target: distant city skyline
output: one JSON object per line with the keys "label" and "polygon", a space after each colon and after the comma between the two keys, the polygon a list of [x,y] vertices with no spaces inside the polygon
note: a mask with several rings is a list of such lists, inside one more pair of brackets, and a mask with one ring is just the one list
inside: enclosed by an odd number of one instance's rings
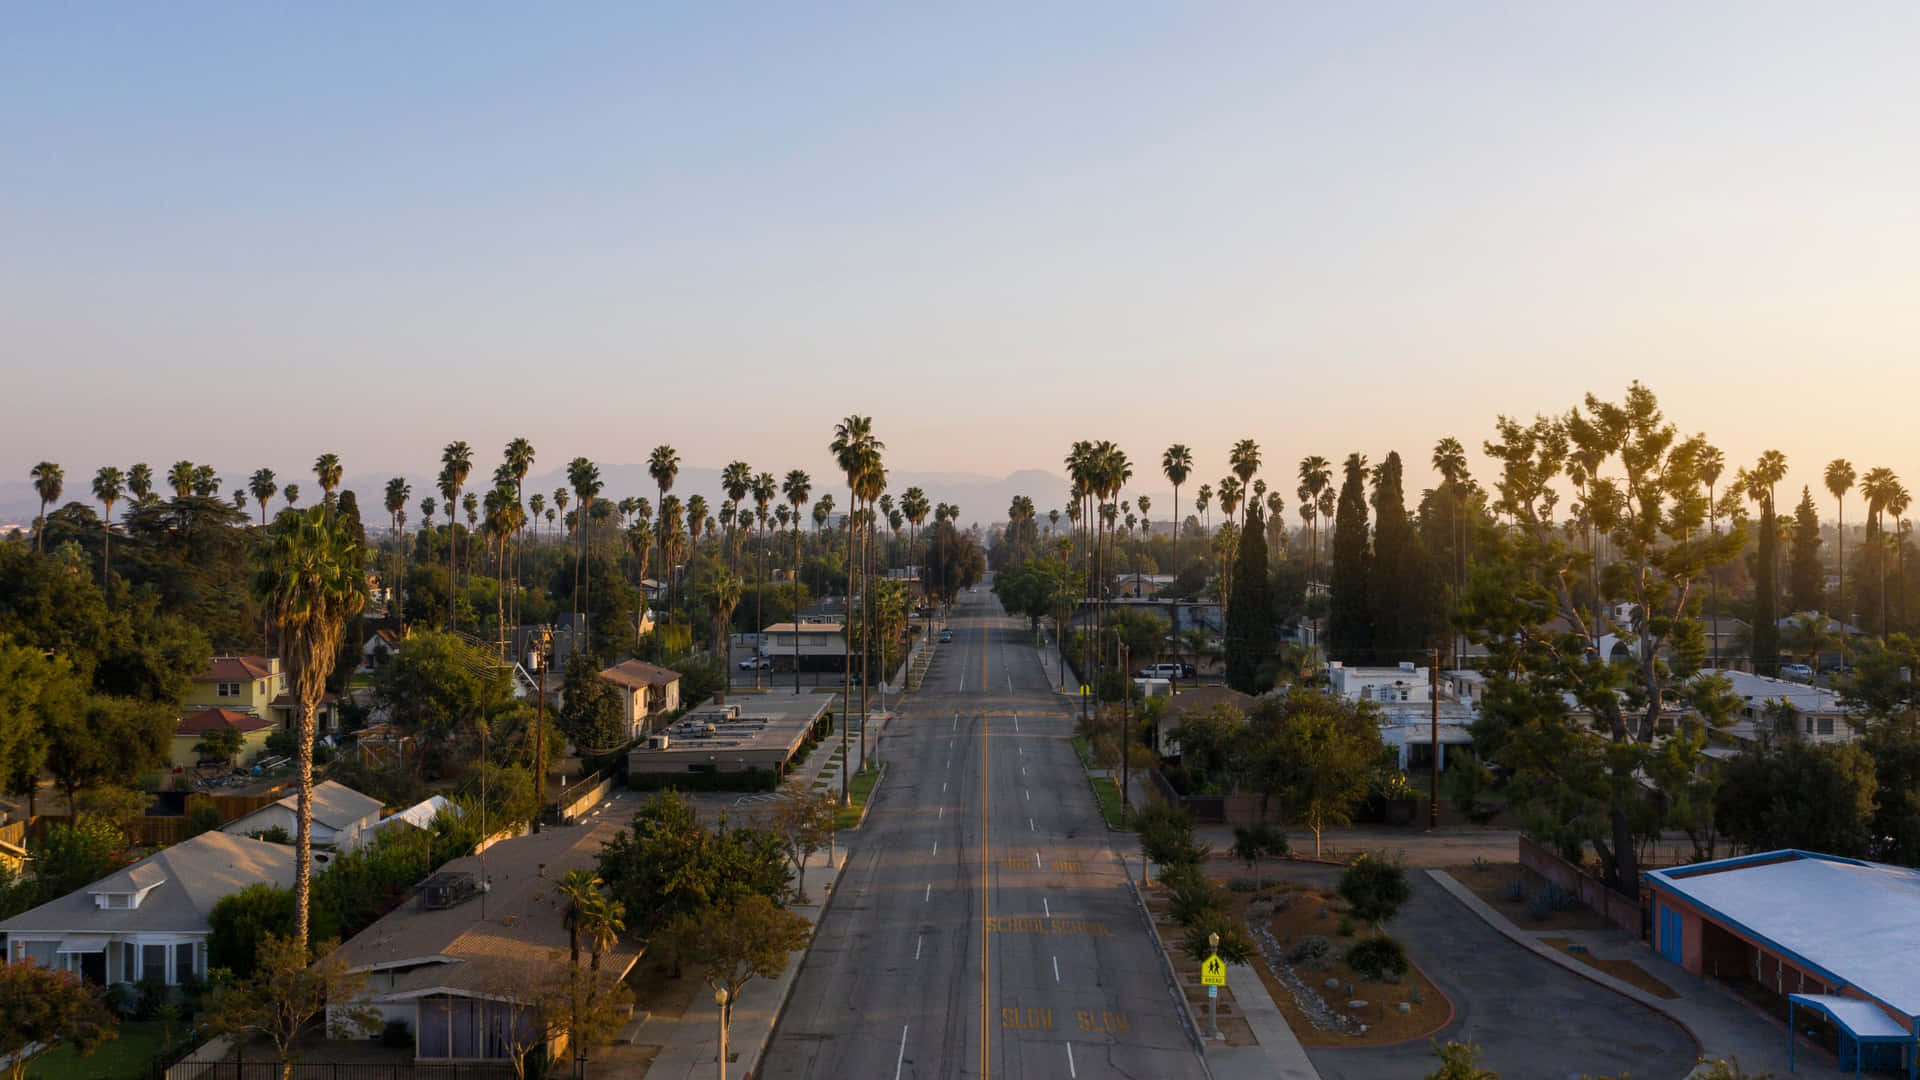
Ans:
{"label": "distant city skyline", "polygon": [[0,131],[18,148],[1,208],[0,313],[9,386],[0,421],[0,494],[43,458],[66,466],[72,499],[99,465],[203,460],[230,474],[267,466],[305,486],[316,454],[339,453],[349,476],[431,472],[446,441],[465,438],[488,464],[509,437],[530,437],[545,470],[576,456],[632,464],[666,441],[691,465],[807,469],[829,489],[831,425],[847,413],[871,414],[894,471],[1002,476],[1025,468],[1055,473],[1074,438],[1118,441],[1160,508],[1159,453],[1182,441],[1199,457],[1194,483],[1218,480],[1234,439],[1255,438],[1290,509],[1299,457],[1400,452],[1417,493],[1436,439],[1458,437],[1485,482],[1480,446],[1500,414],[1555,413],[1645,380],[1682,432],[1704,431],[1735,469],[1771,448],[1788,454],[1790,501],[1805,484],[1830,518],[1819,469],[1836,456],[1920,481],[1909,403],[1920,399],[1920,152],[1910,128],[1920,104],[1920,9],[1886,2],[1832,10],[1732,2],[1544,9],[1424,5],[1353,9],[1259,4],[841,9],[567,7],[249,9],[115,5],[18,11],[0,50]]}

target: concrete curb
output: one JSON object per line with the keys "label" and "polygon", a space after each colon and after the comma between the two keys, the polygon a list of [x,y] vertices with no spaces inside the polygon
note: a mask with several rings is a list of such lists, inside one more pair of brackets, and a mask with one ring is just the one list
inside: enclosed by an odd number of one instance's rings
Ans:
{"label": "concrete curb", "polygon": [[813,941],[829,910],[839,895],[838,880],[851,858],[851,847],[842,847],[840,860],[827,887],[828,891],[810,931],[807,946],[797,961],[792,962],[790,976],[784,982],[770,1022],[759,1036],[751,1058],[741,1055],[743,1066],[739,1074],[743,1080],[751,1080],[753,1074],[764,1062],[764,1056],[772,1035],[776,1031],[796,985],[802,968],[810,957]]}
{"label": "concrete curb", "polygon": [[1571,958],[1559,950],[1521,932],[1508,920],[1446,871],[1438,869],[1427,869],[1428,876],[1501,935],[1525,949],[1590,982],[1602,987],[1660,1014],[1681,1028],[1695,1045],[1697,1055],[1706,1053],[1702,1040],[1687,1021],[1664,1006],[1664,1000],[1648,992]]}
{"label": "concrete curb", "polygon": [[878,797],[887,771],[886,762],[881,761],[879,765],[879,775],[875,780],[874,785],[861,808],[860,818],[853,825],[838,829],[837,831],[850,833],[857,832],[862,828]]}
{"label": "concrete curb", "polygon": [[1192,1043],[1206,1076],[1212,1080],[1212,1069],[1207,1057],[1208,1043],[1199,1031],[1195,1017],[1181,990],[1177,974],[1146,905],[1138,883],[1127,869],[1125,860],[1116,854],[1146,932],[1161,963],[1168,990],[1183,1021],[1183,1027]]}

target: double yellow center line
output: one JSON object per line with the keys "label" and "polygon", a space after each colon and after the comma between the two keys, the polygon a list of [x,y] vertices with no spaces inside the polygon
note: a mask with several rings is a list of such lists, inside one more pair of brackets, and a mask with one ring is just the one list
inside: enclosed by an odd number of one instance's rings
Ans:
{"label": "double yellow center line", "polygon": [[986,931],[991,916],[990,907],[989,872],[990,868],[988,798],[988,777],[990,758],[988,751],[986,718],[981,718],[982,767],[981,772],[981,823],[980,868],[981,907],[980,938],[981,956],[980,973],[980,1077],[984,1080],[989,1076],[990,1055],[989,994],[990,935]]}

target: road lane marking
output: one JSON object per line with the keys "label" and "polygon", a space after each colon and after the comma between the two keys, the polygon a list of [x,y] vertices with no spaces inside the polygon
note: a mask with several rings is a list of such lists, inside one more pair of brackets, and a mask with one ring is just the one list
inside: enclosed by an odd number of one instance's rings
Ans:
{"label": "road lane marking", "polygon": [[1070,1075],[1070,1080],[1077,1080],[1077,1072],[1075,1068],[1073,1056],[1070,1042],[1066,1044]]}
{"label": "road lane marking", "polygon": [[939,812],[937,816],[937,820],[943,820],[944,812],[944,806],[939,808]]}
{"label": "road lane marking", "polygon": [[1019,718],[1016,713],[1013,718],[1015,728],[1017,734],[1020,730],[1019,723]]}
{"label": "road lane marking", "polygon": [[951,759],[950,758],[946,760],[945,768],[950,770],[951,766]]}
{"label": "road lane marking", "polygon": [[916,961],[920,959],[924,940],[924,935],[918,935],[916,942],[916,948],[915,957]]}
{"label": "road lane marking", "polygon": [[942,790],[943,794],[947,791],[948,782],[943,781]]}
{"label": "road lane marking", "polygon": [[1034,860],[1036,869],[1043,869],[1043,866],[1040,853],[1037,851],[1034,852]]}
{"label": "road lane marking", "polygon": [[1022,775],[1027,775],[1027,770],[1026,766],[1022,765],[1021,768]]}
{"label": "road lane marking", "polygon": [[1043,909],[1047,917],[1051,919],[1050,904],[1049,899],[1043,896]]}
{"label": "road lane marking", "polygon": [[1025,799],[1029,802],[1031,797],[1029,789],[1023,789],[1025,795]]}
{"label": "road lane marking", "polygon": [[1049,1031],[1053,1030],[1053,1020],[1051,1007],[1003,1007],[1000,1011],[1000,1027],[1004,1029]]}
{"label": "road lane marking", "polygon": [[[987,742],[987,724],[983,722],[980,727],[982,767],[981,772],[981,814],[980,909],[984,917],[991,919],[991,898],[989,886],[989,872],[990,826],[988,813],[990,801],[989,780],[991,759]],[[990,1068],[989,988],[990,952],[990,934],[984,930],[981,934],[980,993],[980,1062],[979,1075],[982,1080],[989,1080]]]}
{"label": "road lane marking", "polygon": [[908,1025],[903,1024],[903,1028],[899,1051],[897,1055],[896,1066],[896,1075],[895,1080],[899,1080],[902,1073],[904,1058],[904,1051],[907,1039],[908,1029]]}
{"label": "road lane marking", "polygon": [[1061,978],[1058,965],[1057,954],[1052,959],[1053,970],[1057,984],[1061,982]]}
{"label": "road lane marking", "polygon": [[1125,1034],[1130,1032],[1130,1022],[1126,1012],[1102,1012],[1096,1013],[1089,1010],[1078,1010],[1075,1015],[1081,1032],[1100,1034]]}
{"label": "road lane marking", "polygon": [[951,730],[957,731],[957,711],[953,717],[953,721]]}
{"label": "road lane marking", "polygon": [[1030,817],[1029,819],[1030,831],[1037,831],[1035,825],[1034,819]]}
{"label": "road lane marking", "polygon": [[932,852],[934,856],[937,856],[938,846],[938,842],[936,839],[933,843],[933,847]]}
{"label": "road lane marking", "polygon": [[930,902],[931,883],[928,883],[925,894],[923,898],[923,902]]}

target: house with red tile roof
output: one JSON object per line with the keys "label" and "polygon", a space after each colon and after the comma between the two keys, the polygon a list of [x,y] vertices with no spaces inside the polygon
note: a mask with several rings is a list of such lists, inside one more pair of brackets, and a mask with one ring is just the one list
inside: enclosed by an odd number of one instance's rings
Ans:
{"label": "house with red tile roof", "polygon": [[194,768],[203,758],[194,748],[211,732],[226,728],[239,732],[242,737],[242,748],[233,760],[235,764],[246,765],[264,752],[266,737],[276,727],[273,721],[257,714],[216,707],[192,712],[178,721],[172,738],[169,761],[173,767]]}

